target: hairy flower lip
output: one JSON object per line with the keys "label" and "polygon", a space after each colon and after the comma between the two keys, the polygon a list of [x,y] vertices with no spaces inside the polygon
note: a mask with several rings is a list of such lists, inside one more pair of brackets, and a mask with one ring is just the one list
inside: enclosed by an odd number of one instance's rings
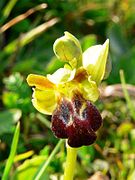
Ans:
{"label": "hairy flower lip", "polygon": [[[72,97],[72,101],[62,98],[58,106],[52,115],[52,124],[51,128],[54,134],[57,138],[68,138],[68,144],[72,147],[80,147],[84,145],[89,145],[93,143],[96,139],[97,135],[96,136],[96,132],[100,127],[102,123],[102,118],[99,112],[94,105],[90,102],[84,99],[79,93],[75,93],[73,99]],[[83,109],[83,104],[85,105]]]}
{"label": "hairy flower lip", "polygon": [[[79,120],[78,117],[76,118],[75,119],[72,125],[73,126],[68,127],[68,136],[69,134],[68,140],[68,144],[72,147],[77,148],[82,146],[86,146],[90,145],[94,143],[97,137],[96,133],[88,126],[87,122]],[[78,119],[78,123],[77,120],[77,118]]]}

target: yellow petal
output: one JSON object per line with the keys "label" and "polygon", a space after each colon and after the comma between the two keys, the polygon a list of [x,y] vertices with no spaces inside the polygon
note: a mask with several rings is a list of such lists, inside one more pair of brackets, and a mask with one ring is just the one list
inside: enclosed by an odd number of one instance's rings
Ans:
{"label": "yellow petal", "polygon": [[68,69],[64,68],[61,68],[59,69],[54,73],[51,75],[47,75],[47,77],[49,80],[50,81],[55,84],[62,84],[70,81],[73,80],[73,79],[75,75],[76,70],[75,69],[73,70]]}
{"label": "yellow petal", "polygon": [[40,112],[44,114],[51,115],[52,113],[55,109],[57,105],[57,97],[54,90],[49,89],[48,91],[48,89],[44,90],[40,90],[36,88],[35,87],[33,94],[32,98],[33,96],[32,102],[34,107]]}
{"label": "yellow petal", "polygon": [[91,80],[95,81],[98,84],[103,80],[105,73],[107,59],[109,46],[109,40],[105,40],[107,41],[102,45],[99,45],[93,46],[87,49],[83,54],[83,66],[87,71],[90,76],[91,76]]}
{"label": "yellow petal", "polygon": [[83,95],[84,98],[93,102],[94,102],[98,99],[99,95],[99,90],[98,89],[95,81],[90,80],[90,78],[87,80],[82,81],[81,86],[81,91]]}
{"label": "yellow petal", "polygon": [[28,82],[29,86],[34,86],[39,89],[44,90],[46,90],[48,87],[48,89],[52,89],[56,86],[51,82],[44,76],[32,74],[30,74],[29,76],[28,74],[27,80],[27,84]]}

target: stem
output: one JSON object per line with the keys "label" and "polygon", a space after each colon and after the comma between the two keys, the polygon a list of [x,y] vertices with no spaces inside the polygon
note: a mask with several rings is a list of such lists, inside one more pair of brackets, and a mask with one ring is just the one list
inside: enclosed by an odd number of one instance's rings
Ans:
{"label": "stem", "polygon": [[65,169],[64,176],[64,180],[73,180],[76,163],[77,153],[77,148],[73,148],[68,145],[67,146],[67,157]]}
{"label": "stem", "polygon": [[48,121],[50,120],[48,120],[42,115],[38,113],[36,116],[46,127],[50,129],[51,123]]}
{"label": "stem", "polygon": [[127,104],[128,108],[130,112],[130,114],[135,121],[135,115],[134,106],[130,97],[127,89],[126,88],[126,83],[125,79],[124,72],[123,70],[120,70],[120,76],[122,87],[124,94]]}

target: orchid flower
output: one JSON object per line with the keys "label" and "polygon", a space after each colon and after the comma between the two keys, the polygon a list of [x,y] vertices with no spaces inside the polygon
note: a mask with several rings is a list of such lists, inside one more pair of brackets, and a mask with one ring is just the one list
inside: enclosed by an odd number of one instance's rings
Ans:
{"label": "orchid flower", "polygon": [[102,123],[102,119],[100,114],[96,107],[92,104],[99,98],[99,91],[98,87],[101,82],[104,78],[106,69],[107,60],[109,45],[109,40],[107,39],[103,45],[96,45],[89,48],[83,53],[79,42],[73,35],[66,31],[64,36],[56,40],[53,47],[54,52],[59,59],[65,62],[64,67],[59,69],[55,72],[46,76],[37,75],[33,74],[28,75],[27,79],[28,85],[34,87],[33,90],[32,100],[33,106],[40,112],[47,115],[52,115],[52,122],[51,128],[55,136],[59,138],[64,138],[68,139],[68,144],[72,147],[79,147],[85,145],[90,145],[95,141],[97,136],[95,132],[98,130]]}

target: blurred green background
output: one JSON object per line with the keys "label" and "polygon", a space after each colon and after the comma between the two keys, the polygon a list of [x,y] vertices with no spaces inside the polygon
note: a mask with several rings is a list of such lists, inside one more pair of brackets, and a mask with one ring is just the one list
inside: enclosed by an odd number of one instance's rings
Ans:
{"label": "blurred green background", "polygon": [[[3,172],[11,147],[13,135],[17,121],[21,121],[21,131],[17,148],[17,155],[15,156],[14,163],[10,172],[10,179],[17,180],[25,179],[30,180],[34,179],[34,175],[42,162],[46,160],[58,141],[53,135],[49,128],[50,117],[38,113],[33,107],[31,101],[31,88],[27,85],[26,80],[27,74],[34,73],[45,75],[54,71],[64,65],[54,55],[52,47],[55,40],[63,35],[64,31],[68,31],[74,35],[80,40],[84,52],[90,45],[101,44],[108,38],[110,39],[110,48],[109,59],[112,65],[112,70],[108,79],[104,81],[101,87],[101,99],[96,103],[104,119],[104,124],[98,134],[98,139],[94,145],[80,148],[78,154],[77,169],[75,173],[75,180],[84,180],[90,178],[93,174],[95,178],[99,178],[115,180],[135,180],[135,85],[135,0],[78,0],[38,0],[34,1],[30,0],[1,0],[0,3],[0,177],[2,177]],[[58,179],[62,176],[65,159],[66,158],[65,145],[62,144],[57,154],[47,169],[43,179]],[[119,74],[120,69],[123,69],[126,82],[125,89],[128,88],[128,94],[124,93]],[[108,68],[111,69],[110,63]]]}

